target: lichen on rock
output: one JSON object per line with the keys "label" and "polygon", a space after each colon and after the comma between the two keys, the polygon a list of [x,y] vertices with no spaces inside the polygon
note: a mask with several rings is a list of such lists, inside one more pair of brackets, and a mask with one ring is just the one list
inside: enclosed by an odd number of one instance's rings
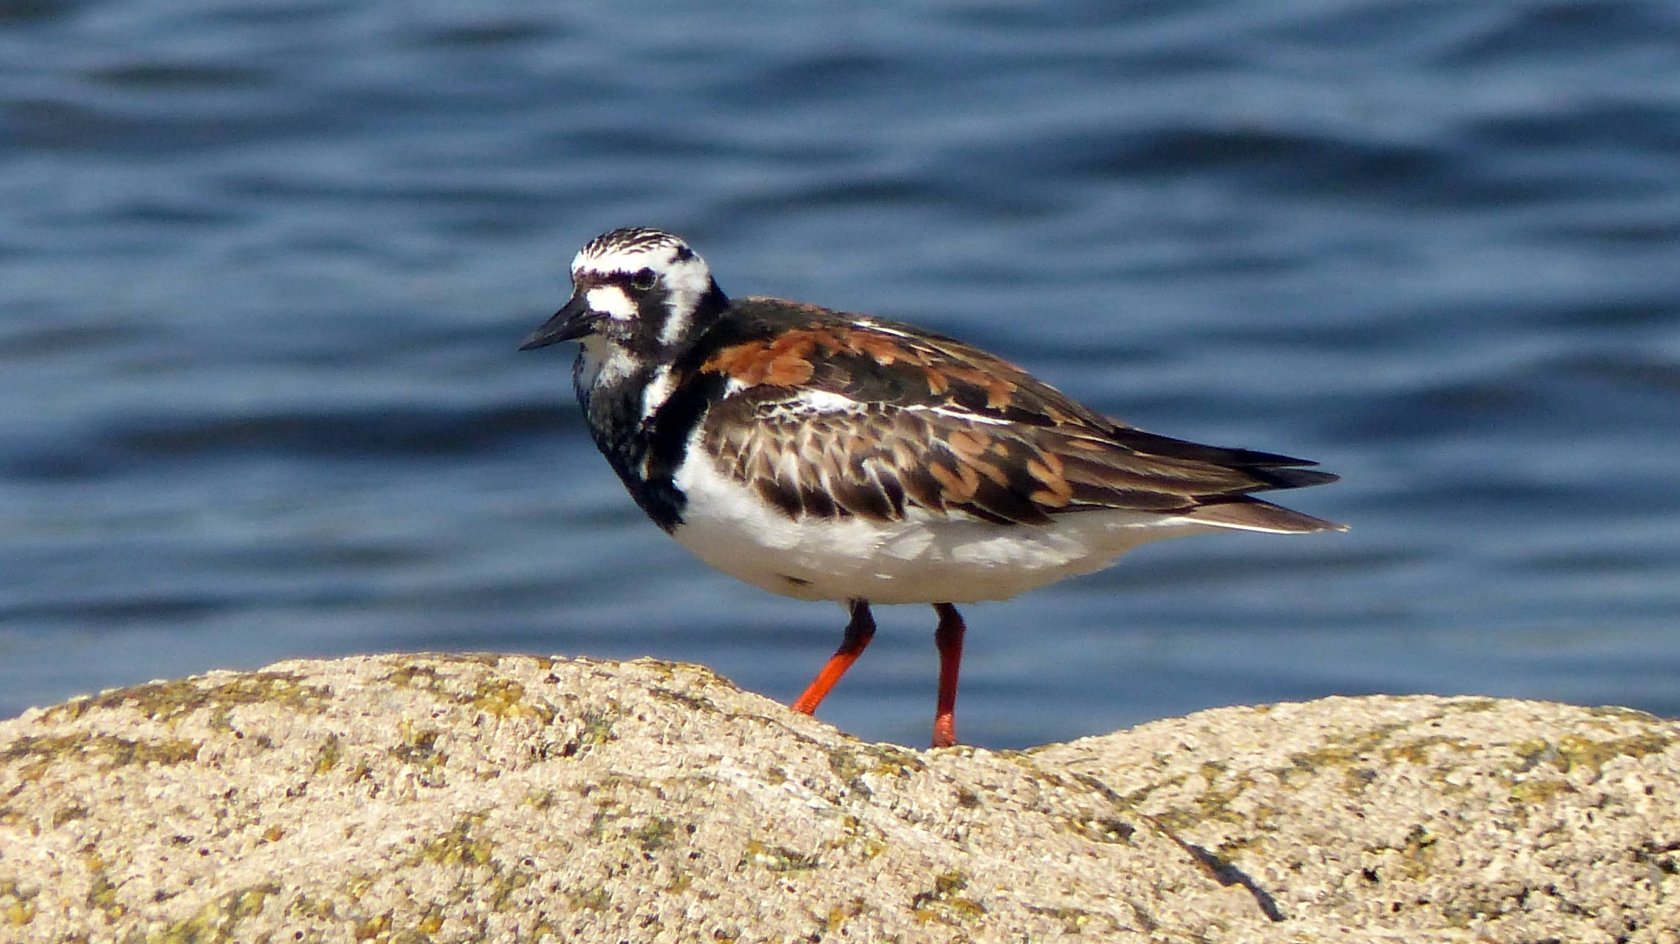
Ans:
{"label": "lichen on rock", "polygon": [[1680,728],[1637,712],[1479,698],[1364,698],[1212,711],[1030,752],[924,751],[859,742],[692,666],[484,655],[384,655],[282,665],[119,689],[0,722],[0,941],[176,941],[1178,941],[1680,941]]}

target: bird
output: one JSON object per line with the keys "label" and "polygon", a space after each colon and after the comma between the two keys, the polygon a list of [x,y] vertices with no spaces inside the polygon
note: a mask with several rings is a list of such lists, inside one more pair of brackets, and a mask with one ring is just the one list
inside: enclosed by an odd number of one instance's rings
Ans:
{"label": "bird", "polygon": [[999,356],[911,324],[772,297],[729,297],[685,239],[659,228],[614,228],[586,242],[572,260],[570,300],[519,344],[521,351],[578,341],[571,379],[590,434],[642,512],[701,561],[752,586],[792,598],[841,602],[849,614],[840,645],[790,708],[811,715],[869,644],[876,631],[871,605],[930,604],[935,611],[939,674],[931,746],[955,745],[955,705],[966,626],[955,605],[1001,599],[1108,566],[1126,551],[1157,539],[1220,531],[1303,533],[1345,530],[1345,526],[1255,498],[1253,493],[1329,483],[1339,478],[1304,460],[1267,452],[1212,446],[1150,433],[1092,410]]}

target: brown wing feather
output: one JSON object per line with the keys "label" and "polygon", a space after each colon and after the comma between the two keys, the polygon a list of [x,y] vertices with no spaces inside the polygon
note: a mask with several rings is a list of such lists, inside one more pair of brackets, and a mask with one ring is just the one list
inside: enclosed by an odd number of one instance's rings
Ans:
{"label": "brown wing feather", "polygon": [[[1146,433],[1098,414],[1005,361],[966,345],[904,325],[852,318],[803,305],[795,325],[723,347],[706,358],[699,371],[721,374],[737,388],[707,415],[704,437],[721,464],[790,516],[901,518],[909,506],[940,513],[963,513],[996,523],[1045,524],[1055,515],[1095,509],[1124,509],[1185,516],[1214,525],[1288,531],[1326,530],[1341,526],[1247,497],[1252,492],[1333,481],[1331,474],[1298,468],[1310,462],[1273,454],[1208,446]],[[751,299],[744,303],[750,316],[754,305],[785,317],[790,303]],[[833,393],[845,400],[811,401],[801,391]]]}
{"label": "brown wing feather", "polygon": [[1019,440],[986,437],[984,426],[882,404],[861,404],[854,411],[816,411],[784,389],[765,388],[728,398],[710,411],[703,436],[723,470],[746,482],[764,498],[793,517],[808,515],[825,518],[855,516],[885,520],[901,519],[910,506],[940,513],[962,512],[997,523],[1047,523],[1048,507],[1030,497],[1039,492],[1051,495],[1027,468]]}

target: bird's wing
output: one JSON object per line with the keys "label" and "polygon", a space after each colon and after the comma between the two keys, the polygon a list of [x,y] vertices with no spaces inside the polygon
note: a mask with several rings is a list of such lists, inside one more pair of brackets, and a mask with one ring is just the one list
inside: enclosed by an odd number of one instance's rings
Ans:
{"label": "bird's wing", "polygon": [[894,520],[913,508],[941,514],[963,514],[998,523],[1046,524],[1056,515],[1098,509],[1120,509],[1183,517],[1217,526],[1294,531],[1328,529],[1336,525],[1249,498],[1248,493],[1332,481],[1335,476],[1298,467],[1311,463],[1284,456],[1196,444],[1143,432],[1100,415],[1007,362],[960,342],[893,323],[818,311],[808,311],[798,326],[718,346],[697,368],[721,381],[725,396],[707,413],[702,436],[723,472],[737,477],[791,516],[857,516]]}

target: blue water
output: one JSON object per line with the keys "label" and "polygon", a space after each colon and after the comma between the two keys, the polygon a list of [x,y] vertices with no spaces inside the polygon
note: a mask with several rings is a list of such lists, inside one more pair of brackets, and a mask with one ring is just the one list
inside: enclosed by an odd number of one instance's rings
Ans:
{"label": "blue water", "polygon": [[[1209,706],[1365,692],[1487,693],[1680,712],[1680,6],[1637,2],[1239,2],[891,5],[865,12],[818,4],[500,4],[493,10],[435,0],[79,2],[8,4],[0,22],[0,716],[108,686],[292,657],[403,650],[489,650],[694,660],[779,700],[796,695],[839,639],[841,608],[774,598],[706,570],[641,517],[588,442],[569,389],[568,352],[516,353],[516,343],[564,299],[566,263],[584,239],[619,224],[663,225],[689,236],[731,294],[773,293],[915,321],[1001,351],[1094,406],[1161,433],[1318,458],[1345,481],[1288,496],[1294,507],[1354,525],[1346,536],[1216,536],[1145,547],[1111,570],[997,604],[973,606],[958,727],[965,741],[1000,747],[1071,738]],[[882,633],[821,714],[859,736],[925,744],[936,669],[927,607],[880,609]]]}

